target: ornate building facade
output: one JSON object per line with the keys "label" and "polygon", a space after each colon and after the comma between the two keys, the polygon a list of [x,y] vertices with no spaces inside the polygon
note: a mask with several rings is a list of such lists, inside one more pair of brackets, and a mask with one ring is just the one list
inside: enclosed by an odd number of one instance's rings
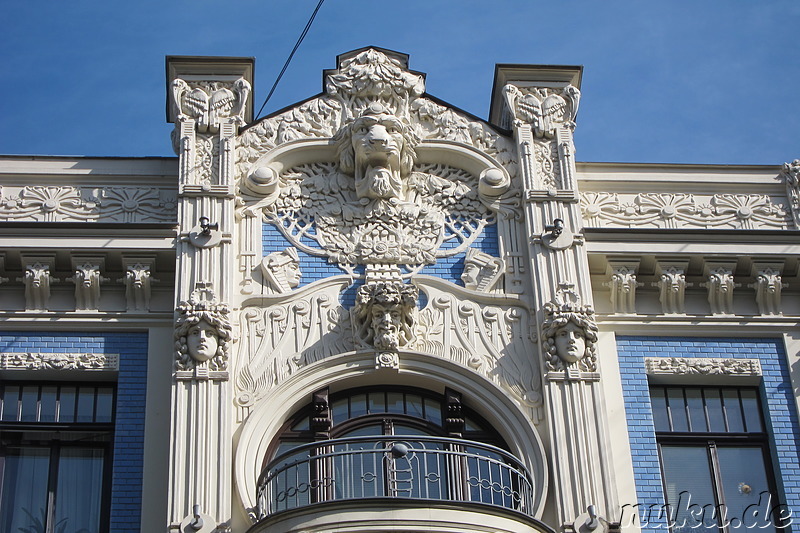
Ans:
{"label": "ornate building facade", "polygon": [[800,161],[774,166],[653,165],[576,162],[573,138],[580,103],[580,66],[497,65],[488,122],[427,95],[424,75],[409,69],[407,55],[375,47],[342,54],[323,76],[323,93],[254,123],[252,119],[252,59],[167,57],[167,106],[176,158],[0,157],[0,223],[4,240],[0,261],[3,326],[0,332],[1,531],[122,531],[310,533],[400,531],[520,533],[754,528],[789,530],[800,511],[799,355]]}

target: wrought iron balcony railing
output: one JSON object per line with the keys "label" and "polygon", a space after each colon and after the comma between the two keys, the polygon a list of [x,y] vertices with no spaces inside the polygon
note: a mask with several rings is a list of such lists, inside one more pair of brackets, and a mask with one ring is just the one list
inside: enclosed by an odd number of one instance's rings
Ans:
{"label": "wrought iron balcony railing", "polygon": [[257,512],[259,520],[278,512],[325,502],[355,500],[370,498],[401,498],[455,502],[472,502],[497,506],[532,515],[533,482],[530,474],[521,462],[504,450],[490,445],[458,439],[414,436],[371,436],[326,440],[300,446],[278,457],[268,465],[259,478],[257,490],[258,503]]}

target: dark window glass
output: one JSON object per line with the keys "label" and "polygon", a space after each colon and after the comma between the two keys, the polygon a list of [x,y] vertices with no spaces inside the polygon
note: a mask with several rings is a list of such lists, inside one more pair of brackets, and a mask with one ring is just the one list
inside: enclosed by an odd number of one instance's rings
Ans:
{"label": "dark window glass", "polygon": [[667,393],[672,431],[678,431],[682,432],[689,431],[689,428],[684,397],[684,391],[680,388],[668,388]]}
{"label": "dark window glass", "polygon": [[[109,490],[103,484],[110,465],[110,446],[113,439],[108,429],[113,422],[115,389],[110,386],[87,385],[78,387],[53,384],[26,384],[20,385],[0,385],[0,395],[4,400],[4,414],[0,423],[0,532],[97,533],[107,530]],[[83,424],[95,425],[91,429]]]}
{"label": "dark window glass", "polygon": [[39,421],[44,422],[56,422],[56,415],[57,387],[51,386],[42,387],[41,391],[40,408],[40,414]]}
{"label": "dark window glass", "polygon": [[[771,509],[776,503],[765,506],[761,502],[776,502],[774,484],[769,471],[769,449],[765,434],[757,390],[750,388],[690,387],[665,387],[653,386],[650,391],[663,471],[665,499],[675,514],[671,533],[694,532],[698,530],[729,533],[747,528],[743,524],[765,531],[776,531],[774,517],[763,517],[763,509]],[[682,421],[680,404],[688,411],[691,424],[691,435],[686,433],[681,422],[675,423],[676,418]],[[665,396],[673,422],[672,427],[664,423]],[[760,516],[752,515],[754,509],[760,509]]]}
{"label": "dark window glass", "polygon": [[704,389],[704,396],[709,426],[709,431],[722,433],[726,431],[725,419],[722,406],[722,401],[720,395],[720,390],[715,388]]}
{"label": "dark window glass", "polygon": [[58,421],[62,423],[71,423],[75,421],[75,398],[77,389],[74,387],[62,387],[60,392],[59,409],[59,416]]}
{"label": "dark window glass", "polygon": [[744,420],[738,390],[734,389],[724,389],[722,390],[726,418],[729,432],[741,433],[745,431],[744,424]]}
{"label": "dark window glass", "polygon": [[38,405],[39,387],[29,386],[24,386],[22,392],[22,405],[20,421],[25,422],[37,422],[37,417]]}
{"label": "dark window glass", "polygon": [[9,532],[37,531],[36,526],[36,521],[44,521],[46,518],[50,448],[9,448],[4,449],[2,457],[4,461],[0,507],[0,531]]}
{"label": "dark window glass", "polygon": [[406,413],[409,415],[420,418],[424,418],[423,403],[422,398],[416,395],[407,394],[406,397]]}
{"label": "dark window glass", "polygon": [[7,386],[4,388],[3,401],[2,421],[16,421],[18,416],[19,387],[15,386]]}
{"label": "dark window glass", "polygon": [[370,412],[374,414],[385,413],[386,411],[386,402],[385,393],[381,392],[373,392],[369,394]]}
{"label": "dark window glass", "polygon": [[764,432],[756,390],[741,390],[741,401],[745,419],[746,427],[746,431],[751,433],[756,432]]}
{"label": "dark window glass", "polygon": [[91,387],[80,387],[79,391],[77,409],[77,422],[82,423],[90,423],[94,421],[94,404],[95,388]]}
{"label": "dark window glass", "polygon": [[660,388],[651,390],[651,402],[653,410],[653,418],[656,431],[669,431],[670,427],[669,422],[669,415],[667,409],[667,405],[664,390],[665,389]]}
{"label": "dark window glass", "polygon": [[395,414],[404,414],[404,407],[403,394],[399,392],[389,392],[387,395],[387,412]]}
{"label": "dark window glass", "polygon": [[113,413],[113,399],[114,401],[113,389],[109,388],[98,388],[96,397],[97,399],[95,421],[99,423],[108,423],[112,421]]}
{"label": "dark window glass", "polygon": [[713,486],[713,480],[709,466],[709,453],[705,447],[673,446],[661,445],[661,455],[664,472],[664,483],[667,503],[677,510],[675,530],[682,531],[705,527],[714,527],[716,523],[716,518],[713,512],[692,512],[693,509],[708,509],[713,510],[716,502]]}
{"label": "dark window glass", "polygon": [[685,389],[685,396],[688,408],[690,423],[690,430],[694,432],[707,432],[707,427],[702,396],[700,389]]}
{"label": "dark window glass", "polygon": [[425,410],[425,415],[426,419],[437,425],[442,425],[441,412],[441,402],[431,399],[425,398],[424,402]]}
{"label": "dark window glass", "polygon": [[351,397],[350,400],[350,411],[349,418],[354,418],[368,414],[367,413],[367,401],[366,394],[359,394]]}

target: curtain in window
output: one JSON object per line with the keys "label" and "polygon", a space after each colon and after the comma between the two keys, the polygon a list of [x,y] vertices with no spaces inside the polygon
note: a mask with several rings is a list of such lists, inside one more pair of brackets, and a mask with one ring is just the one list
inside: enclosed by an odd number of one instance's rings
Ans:
{"label": "curtain in window", "polygon": [[98,533],[100,525],[103,475],[103,450],[98,448],[62,447],[60,451],[53,531],[60,533]]}
{"label": "curtain in window", "polygon": [[48,478],[50,455],[50,448],[30,448],[26,449],[8,448],[4,451],[4,467],[2,483],[2,501],[0,501],[0,531],[14,533],[25,531],[36,533],[44,531],[46,518]]}

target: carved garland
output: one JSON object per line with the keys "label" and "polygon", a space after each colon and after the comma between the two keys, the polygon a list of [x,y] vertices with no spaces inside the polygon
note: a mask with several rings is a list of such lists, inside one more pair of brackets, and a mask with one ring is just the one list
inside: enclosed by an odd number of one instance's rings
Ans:
{"label": "carved garland", "polygon": [[115,371],[119,369],[119,354],[69,353],[47,353],[27,352],[25,353],[0,353],[0,369],[5,370],[70,370],[93,371]]}
{"label": "carved garland", "polygon": [[762,376],[762,369],[758,359],[708,358],[692,358],[670,357],[665,358],[647,357],[645,361],[647,375],[723,375],[743,377]]}

